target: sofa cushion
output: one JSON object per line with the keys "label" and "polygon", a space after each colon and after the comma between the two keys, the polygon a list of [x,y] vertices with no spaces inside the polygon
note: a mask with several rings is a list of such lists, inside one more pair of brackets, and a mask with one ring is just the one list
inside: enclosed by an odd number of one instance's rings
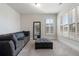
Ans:
{"label": "sofa cushion", "polygon": [[12,35],[6,34],[4,35],[0,35],[0,41],[11,40],[12,39]]}
{"label": "sofa cushion", "polygon": [[19,40],[16,46],[18,48],[24,45],[24,40]]}
{"label": "sofa cushion", "polygon": [[3,35],[0,35],[0,41],[8,41],[12,40],[14,45],[15,45],[15,50],[16,48],[15,41],[13,35],[11,34],[7,34]]}
{"label": "sofa cushion", "polygon": [[20,32],[16,33],[15,34],[17,39],[19,40],[23,40],[24,38],[24,33]]}

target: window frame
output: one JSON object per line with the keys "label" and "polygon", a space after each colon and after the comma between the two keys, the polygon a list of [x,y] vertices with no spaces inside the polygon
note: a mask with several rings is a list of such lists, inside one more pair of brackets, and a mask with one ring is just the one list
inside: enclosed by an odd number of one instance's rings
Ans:
{"label": "window frame", "polygon": [[[46,24],[46,21],[47,19],[45,19],[45,33],[46,35],[50,35],[54,33],[54,20],[50,18],[48,18],[50,21],[50,19],[53,20],[52,24]],[[49,30],[47,31],[46,27],[49,27]],[[50,29],[53,28],[53,30]],[[53,32],[52,33],[52,31],[53,31]]]}

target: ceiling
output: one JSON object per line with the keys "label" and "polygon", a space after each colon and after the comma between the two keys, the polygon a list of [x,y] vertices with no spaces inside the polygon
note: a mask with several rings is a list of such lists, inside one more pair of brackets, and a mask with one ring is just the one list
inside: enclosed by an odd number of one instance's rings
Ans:
{"label": "ceiling", "polygon": [[34,3],[8,3],[9,7],[10,6],[18,12],[22,14],[53,14],[54,12],[54,14],[58,13],[64,9],[65,8],[71,5],[73,3],[40,3],[40,7],[36,7],[35,8]]}

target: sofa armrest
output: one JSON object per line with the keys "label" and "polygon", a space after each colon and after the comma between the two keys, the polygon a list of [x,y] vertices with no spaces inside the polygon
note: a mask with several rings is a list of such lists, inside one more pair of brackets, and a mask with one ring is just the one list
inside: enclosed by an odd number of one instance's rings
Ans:
{"label": "sofa armrest", "polygon": [[14,45],[13,41],[11,40],[7,41],[9,40],[5,41],[0,41],[0,56],[13,56],[14,54],[14,49],[15,51],[14,47],[15,48]]}

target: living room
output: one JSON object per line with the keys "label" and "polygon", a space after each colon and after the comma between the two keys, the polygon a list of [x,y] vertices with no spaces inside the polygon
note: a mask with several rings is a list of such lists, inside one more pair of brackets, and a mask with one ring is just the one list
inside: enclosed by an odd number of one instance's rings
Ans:
{"label": "living room", "polygon": [[[79,31],[78,24],[79,8],[79,3],[0,3],[0,56],[79,56],[79,44],[78,29]],[[39,30],[40,28],[41,35],[40,33],[40,38],[35,39],[33,38],[34,36],[34,28],[33,24],[36,22],[36,23],[39,22],[41,23]],[[38,40],[42,40],[39,42],[38,41]],[[41,44],[40,42],[42,41],[42,43]],[[17,40],[18,38],[18,42]],[[39,45],[38,43],[39,43],[40,43]]]}

